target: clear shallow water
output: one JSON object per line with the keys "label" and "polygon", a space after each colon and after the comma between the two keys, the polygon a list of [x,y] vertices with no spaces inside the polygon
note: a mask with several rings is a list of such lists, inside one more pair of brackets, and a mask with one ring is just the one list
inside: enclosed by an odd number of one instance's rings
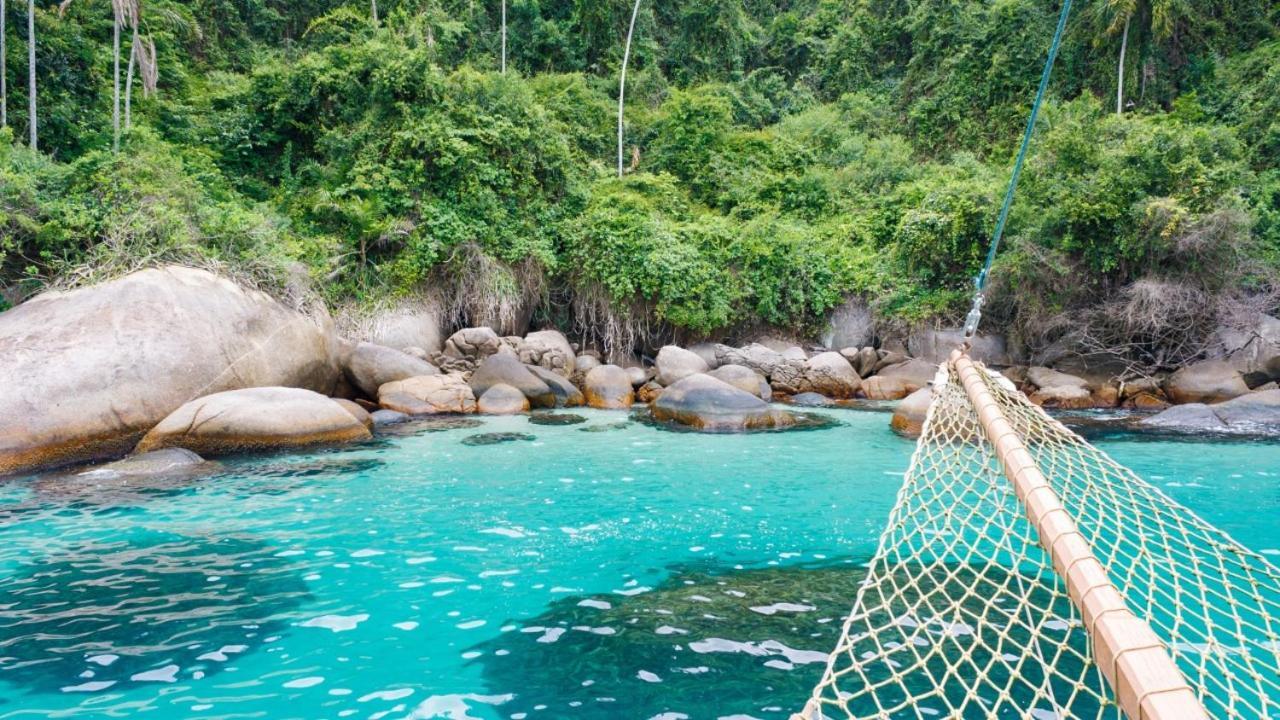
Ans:
{"label": "clear shallow water", "polygon": [[[817,678],[897,491],[913,445],[889,433],[885,414],[835,411],[843,426],[810,432],[725,436],[665,432],[612,413],[587,411],[583,425],[539,426],[522,417],[484,419],[483,426],[419,432],[335,451],[236,460],[215,476],[108,489],[80,479],[43,477],[0,483],[0,719],[25,717],[282,718],[648,718],[787,717]],[[1245,544],[1280,558],[1280,442],[1181,442],[1115,437],[1098,440],[1098,445]],[[478,434],[523,434],[500,445],[473,444]]]}

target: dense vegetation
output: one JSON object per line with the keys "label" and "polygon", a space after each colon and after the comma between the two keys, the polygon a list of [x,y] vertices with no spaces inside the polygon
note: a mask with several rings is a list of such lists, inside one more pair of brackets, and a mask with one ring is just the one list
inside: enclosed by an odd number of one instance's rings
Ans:
{"label": "dense vegetation", "polygon": [[[26,5],[9,1],[8,71],[10,131],[0,130],[0,285],[10,303],[51,282],[73,282],[168,257],[216,263],[285,292],[311,287],[335,307],[425,294],[441,299],[452,321],[513,324],[530,314],[623,347],[667,336],[731,335],[760,327],[811,328],[851,294],[869,299],[885,329],[963,316],[1059,8],[1043,0],[717,0],[641,4],[627,87],[627,175],[614,171],[617,77],[631,4],[617,0],[516,0],[508,7],[508,73],[499,73],[499,2],[382,0],[374,23],[370,4],[315,0],[153,0],[143,6],[138,31],[157,47],[158,93],[132,92],[132,122],[117,154],[112,151],[112,12],[107,2],[36,3],[40,154],[26,149]],[[1037,350],[1065,340],[1129,348],[1155,363],[1176,361],[1187,337],[1247,308],[1275,312],[1280,239],[1280,7],[1266,0],[1089,0],[1072,19],[994,279],[994,320]],[[1115,113],[1121,40],[1125,43],[1123,114]]]}

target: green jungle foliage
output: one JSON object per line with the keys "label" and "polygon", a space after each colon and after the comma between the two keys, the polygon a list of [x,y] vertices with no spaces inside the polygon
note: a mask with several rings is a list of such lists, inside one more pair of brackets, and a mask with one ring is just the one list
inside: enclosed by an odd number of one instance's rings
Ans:
{"label": "green jungle foliage", "polygon": [[[0,302],[11,305],[52,282],[70,283],[164,259],[215,264],[284,291],[302,278],[335,306],[465,287],[498,304],[538,295],[543,318],[567,323],[563,308],[600,307],[625,323],[647,315],[669,333],[705,337],[768,325],[809,331],[850,294],[867,297],[884,323],[954,322],[967,308],[971,279],[981,265],[1058,11],[1046,0],[714,0],[641,4],[627,86],[626,177],[616,178],[616,82],[631,4],[620,0],[512,0],[508,9],[508,73],[499,73],[499,1],[381,0],[375,24],[370,3],[327,0],[152,0],[143,6],[139,34],[155,43],[160,87],[146,97],[135,80],[131,123],[118,154],[112,152],[112,14],[108,2],[36,3],[40,153],[27,149],[26,3],[8,0],[8,126],[0,134]],[[1137,282],[1190,282],[1207,293],[1273,293],[1280,256],[1280,6],[1266,0],[1190,0],[1181,3],[1088,1],[1076,5],[995,274],[993,314],[1035,341],[1055,316],[1114,298]],[[1121,35],[1128,22],[1122,116],[1115,110]],[[127,64],[132,31],[125,27],[122,64]]]}

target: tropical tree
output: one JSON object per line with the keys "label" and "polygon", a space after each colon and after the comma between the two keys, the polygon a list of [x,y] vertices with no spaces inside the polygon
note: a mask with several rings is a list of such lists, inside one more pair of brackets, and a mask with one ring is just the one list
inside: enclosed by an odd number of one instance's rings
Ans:
{"label": "tropical tree", "polygon": [[134,29],[136,35],[139,9],[138,0],[112,0],[113,16],[113,152],[118,152],[120,135],[121,101],[121,74],[120,70],[121,48],[120,38],[121,28],[126,23]]}
{"label": "tropical tree", "polygon": [[139,35],[138,22],[133,26],[133,38],[127,73],[125,92],[125,131],[132,129],[131,114],[131,104],[136,64],[140,72],[142,81],[143,96],[148,97],[156,91],[158,82],[158,70],[155,43],[150,37],[144,40]]}
{"label": "tropical tree", "polygon": [[500,71],[505,75],[507,58],[507,5],[506,0],[502,0],[501,5],[501,50]]}
{"label": "tropical tree", "polygon": [[7,35],[6,20],[6,0],[0,0],[0,127],[7,127],[7,48],[6,39]]}
{"label": "tropical tree", "polygon": [[624,173],[624,102],[626,75],[634,29],[639,8],[640,0],[635,0],[632,11],[624,48],[624,54],[620,73],[617,126],[617,169],[618,177],[622,177]]}
{"label": "tropical tree", "polygon": [[36,65],[35,22],[35,5],[34,0],[28,0],[27,16],[28,24],[28,97],[29,129],[29,145],[32,150],[38,150]]}
{"label": "tropical tree", "polygon": [[1163,42],[1174,37],[1179,23],[1190,14],[1191,6],[1187,0],[1107,0],[1097,6],[1097,11],[1103,15],[1102,20],[1107,24],[1106,33],[1113,36],[1119,32],[1121,36],[1117,75],[1116,113],[1123,113],[1125,68],[1133,21],[1149,20],[1150,38],[1152,42]]}

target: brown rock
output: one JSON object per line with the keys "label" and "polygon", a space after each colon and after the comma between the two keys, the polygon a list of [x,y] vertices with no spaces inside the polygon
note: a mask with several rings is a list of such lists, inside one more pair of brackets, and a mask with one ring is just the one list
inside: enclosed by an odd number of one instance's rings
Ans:
{"label": "brown rock", "polygon": [[913,393],[921,388],[926,387],[933,381],[939,366],[919,359],[911,359],[904,362],[879,369],[876,374],[882,377],[896,378],[902,381],[908,391]]}
{"label": "brown rock", "polygon": [[362,341],[357,345],[347,361],[345,371],[350,381],[367,397],[376,397],[379,388],[386,383],[418,376],[438,374],[439,370],[428,362],[395,349]]}
{"label": "brown rock", "polygon": [[713,377],[759,397],[764,400],[770,400],[772,393],[769,384],[765,378],[753,370],[744,366],[731,364],[721,366],[707,374]]}
{"label": "brown rock", "polygon": [[1175,403],[1215,403],[1241,396],[1250,391],[1240,372],[1228,361],[1212,360],[1196,363],[1180,369],[1168,378],[1165,385],[1165,393]]}
{"label": "brown rock", "polygon": [[662,392],[664,388],[654,380],[646,383],[634,392],[636,401],[646,404],[652,403]]}
{"label": "brown rock", "polygon": [[410,415],[426,415],[452,413],[475,413],[477,408],[473,391],[460,374],[424,376],[389,383],[379,388],[379,401],[383,408]]}
{"label": "brown rock", "polygon": [[457,358],[471,358],[477,362],[497,352],[503,347],[504,343],[493,329],[486,327],[474,327],[460,330],[451,335],[445,342],[443,351],[445,355]]}
{"label": "brown rock", "polygon": [[282,449],[367,439],[371,437],[369,430],[338,402],[312,391],[294,388],[269,387],[227,391],[203,397],[181,406],[148,432],[137,445],[136,452],[142,453],[169,447],[181,447],[205,456],[238,452]]}
{"label": "brown rock", "polygon": [[821,353],[805,361],[801,387],[802,391],[809,391],[837,399],[849,399],[855,397],[861,385],[861,379],[850,363],[838,352],[829,351]]}
{"label": "brown rock", "polygon": [[653,416],[658,420],[674,422],[701,430],[717,432],[784,427],[794,424],[795,420],[791,414],[772,408],[757,396],[705,374],[698,374],[683,379],[664,390],[651,406]]}
{"label": "brown rock", "polygon": [[506,384],[516,388],[525,394],[533,407],[548,408],[557,406],[556,395],[547,384],[536,375],[511,351],[503,351],[491,355],[484,359],[472,375],[469,382],[473,392],[477,397],[482,395],[492,386],[498,384]]}
{"label": "brown rock", "polygon": [[354,418],[368,429],[372,431],[374,424],[371,414],[365,407],[353,401],[340,398],[331,398],[335,402],[354,417]]}
{"label": "brown rock", "polygon": [[634,393],[632,383],[627,371],[617,365],[603,365],[589,371],[584,379],[584,394],[590,407],[604,409],[627,409],[634,403]]}
{"label": "brown rock", "polygon": [[893,430],[907,437],[915,438],[920,436],[932,399],[932,390],[928,387],[924,387],[915,391],[899,402],[892,416],[890,426]]}

